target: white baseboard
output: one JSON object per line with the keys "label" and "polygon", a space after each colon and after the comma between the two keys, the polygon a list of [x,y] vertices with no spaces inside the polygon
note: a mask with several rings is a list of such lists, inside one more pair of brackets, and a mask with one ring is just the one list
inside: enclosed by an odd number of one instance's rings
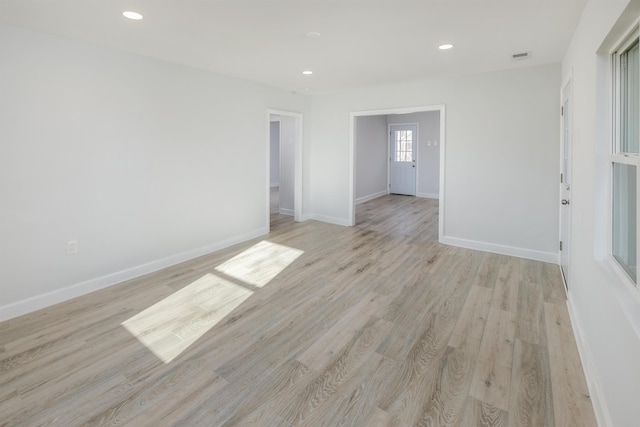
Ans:
{"label": "white baseboard", "polygon": [[346,219],[342,218],[333,217],[317,214],[309,214],[307,219],[311,219],[342,226],[350,226],[350,221]]}
{"label": "white baseboard", "polygon": [[271,183],[270,185],[270,189],[271,188],[279,187],[279,183]]}
{"label": "white baseboard", "polygon": [[0,322],[62,302],[138,277],[220,250],[267,234],[269,229],[264,227],[252,232],[192,250],[160,259],[138,266],[123,270],[104,276],[79,283],[2,306],[0,306]]}
{"label": "white baseboard", "polygon": [[279,213],[283,215],[294,216],[294,210],[292,209],[280,208],[279,211]]}
{"label": "white baseboard", "polygon": [[573,301],[569,293],[567,301],[567,307],[583,370],[587,383],[596,418],[597,423],[599,427],[612,427],[613,425],[609,412],[597,379],[596,371],[593,367],[591,355],[585,343],[583,330],[577,313],[574,308]]}
{"label": "white baseboard", "polygon": [[385,195],[389,193],[385,190],[378,192],[370,195],[361,197],[356,199],[355,202],[356,205],[359,204],[372,200]]}
{"label": "white baseboard", "polygon": [[311,214],[302,214],[299,219],[299,222],[303,222],[312,219],[310,215]]}
{"label": "white baseboard", "polygon": [[422,198],[439,199],[439,195],[436,193],[416,193],[416,196]]}
{"label": "white baseboard", "polygon": [[497,244],[483,242],[470,240],[447,236],[441,236],[439,240],[441,243],[465,248],[500,254],[550,263],[559,264],[559,253],[546,252]]}

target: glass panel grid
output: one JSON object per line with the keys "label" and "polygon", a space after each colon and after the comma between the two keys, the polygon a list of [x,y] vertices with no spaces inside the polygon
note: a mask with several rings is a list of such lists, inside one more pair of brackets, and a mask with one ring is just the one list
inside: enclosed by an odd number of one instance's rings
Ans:
{"label": "glass panel grid", "polygon": [[400,130],[395,132],[395,162],[413,162],[413,130]]}

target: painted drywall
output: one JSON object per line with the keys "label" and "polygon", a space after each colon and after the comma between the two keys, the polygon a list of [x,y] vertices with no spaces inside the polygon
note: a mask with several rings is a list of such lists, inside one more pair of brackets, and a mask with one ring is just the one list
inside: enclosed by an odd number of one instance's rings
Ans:
{"label": "painted drywall", "polygon": [[324,217],[349,223],[349,188],[350,112],[446,104],[445,200],[440,194],[441,211],[444,215],[444,237],[451,243],[546,260],[557,260],[558,246],[559,102],[560,70],[559,63],[545,66],[517,69],[493,73],[423,81],[314,96],[312,103],[312,138],[310,150],[310,190],[313,194],[310,210]]}
{"label": "painted drywall", "polygon": [[387,120],[385,116],[362,116],[355,119],[356,167],[355,192],[356,203],[363,202],[387,193],[387,171],[388,165],[387,158],[388,154],[387,145]]}
{"label": "painted drywall", "polygon": [[294,117],[286,116],[281,116],[280,121],[280,178],[279,201],[280,213],[288,215],[293,215],[294,211],[294,149],[295,139],[298,135],[297,122]]}
{"label": "painted drywall", "polygon": [[[2,24],[0,28],[0,217],[0,318],[5,318],[102,287],[266,232],[268,226],[267,109],[309,113],[309,97],[158,60],[115,51],[82,42]],[[66,255],[67,241],[78,240],[78,254]]]}
{"label": "painted drywall", "polygon": [[270,187],[278,187],[280,178],[280,124],[279,120],[270,123]]}
{"label": "painted drywall", "polygon": [[562,64],[562,75],[566,81],[571,76],[573,116],[573,173],[568,295],[574,329],[577,333],[582,360],[586,370],[591,395],[601,426],[629,427],[637,426],[640,419],[640,302],[636,290],[625,287],[621,279],[613,272],[607,259],[608,173],[607,156],[611,132],[610,113],[610,69],[607,48],[596,53],[618,19],[629,21],[629,25],[640,16],[640,8],[635,0],[635,12],[620,15],[628,2],[612,2],[591,1],[587,5]]}
{"label": "painted drywall", "polygon": [[420,197],[439,198],[440,151],[440,115],[439,111],[428,111],[419,113],[386,115],[388,124],[401,123],[418,123],[418,137],[417,158],[416,167],[417,171],[416,182],[416,196]]}

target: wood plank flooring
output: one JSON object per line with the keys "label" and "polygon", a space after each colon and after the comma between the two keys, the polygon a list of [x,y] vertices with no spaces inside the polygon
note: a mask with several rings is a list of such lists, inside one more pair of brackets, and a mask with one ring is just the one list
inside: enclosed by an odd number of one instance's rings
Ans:
{"label": "wood plank flooring", "polygon": [[272,232],[266,236],[0,324],[0,426],[150,425],[155,426],[525,426],[596,426],[595,419],[568,317],[559,269],[553,265],[438,244],[438,206],[435,200],[388,195],[357,206],[357,227],[346,228],[318,222],[293,223],[290,216],[272,215]]}

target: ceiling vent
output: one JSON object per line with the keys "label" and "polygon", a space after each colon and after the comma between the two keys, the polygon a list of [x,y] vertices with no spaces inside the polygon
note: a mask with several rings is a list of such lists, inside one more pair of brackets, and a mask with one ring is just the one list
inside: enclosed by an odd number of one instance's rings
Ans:
{"label": "ceiling vent", "polygon": [[519,52],[521,53],[516,53],[512,54],[511,59],[515,61],[516,60],[520,60],[529,59],[531,56],[531,52]]}

